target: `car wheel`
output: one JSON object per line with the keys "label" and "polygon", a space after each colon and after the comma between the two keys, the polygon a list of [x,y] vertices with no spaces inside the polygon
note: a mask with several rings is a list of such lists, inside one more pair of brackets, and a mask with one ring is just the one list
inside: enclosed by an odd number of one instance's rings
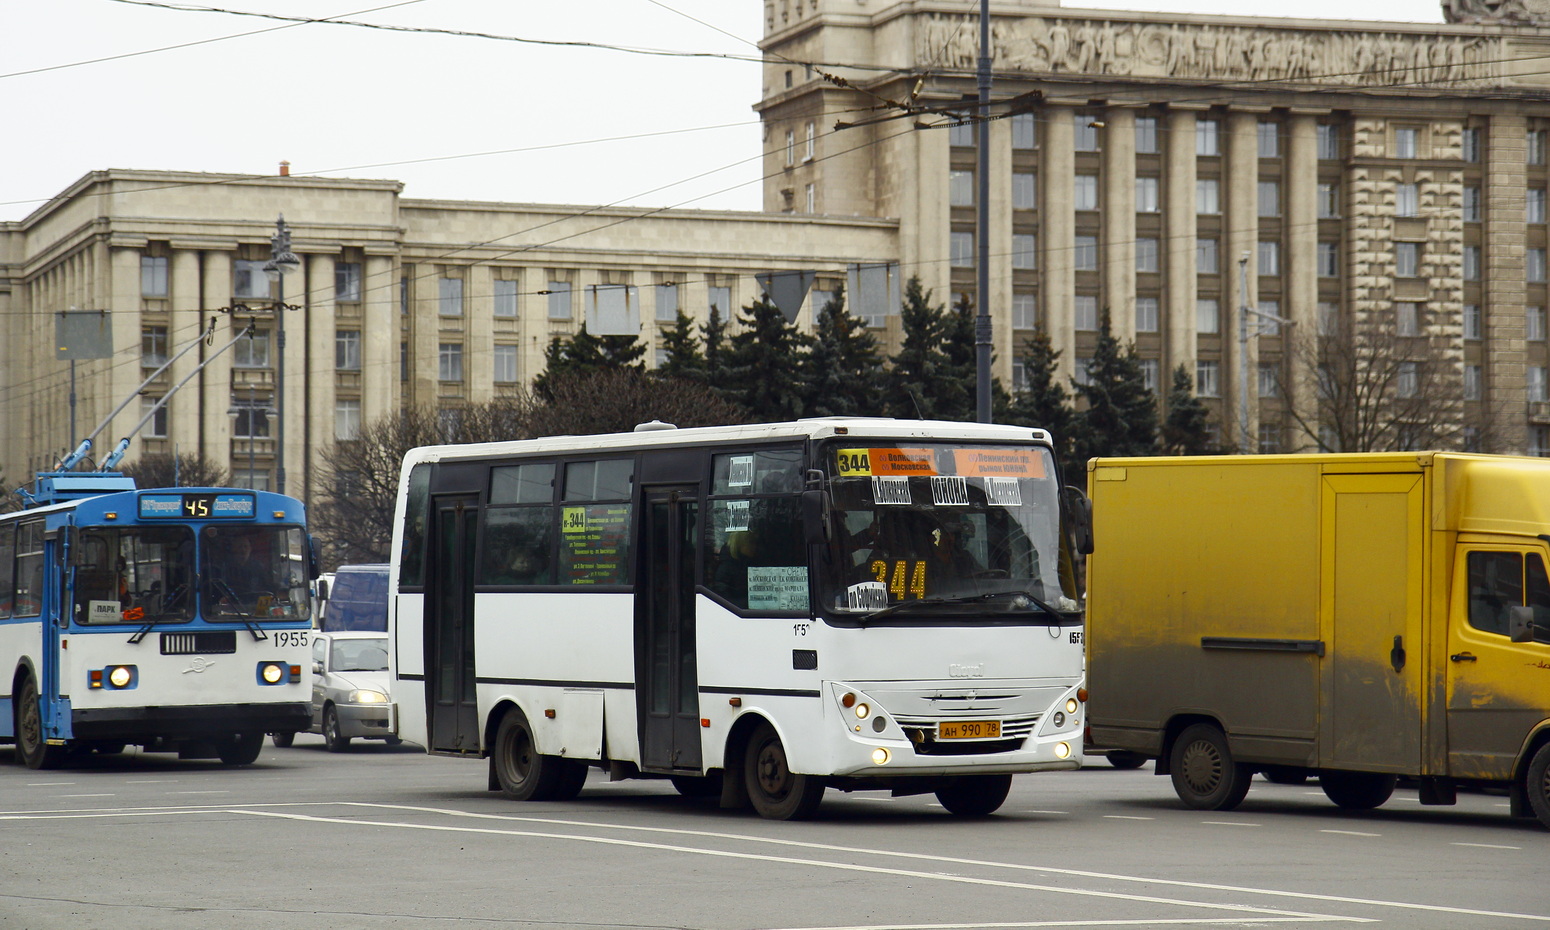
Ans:
{"label": "car wheel", "polygon": [[294,744],[295,732],[277,732],[270,735],[274,746],[280,748],[289,748]]}
{"label": "car wheel", "polygon": [[1550,828],[1550,742],[1539,748],[1532,758],[1527,773],[1526,791],[1532,811],[1546,828]]}
{"label": "car wheel", "polygon": [[686,776],[676,775],[669,778],[676,791],[681,795],[688,798],[704,798],[718,795],[721,790],[722,779],[717,776]]}
{"label": "car wheel", "polygon": [[783,745],[773,726],[766,722],[757,726],[746,747],[744,770],[749,800],[758,814],[766,819],[783,820],[805,819],[815,813],[821,801],[825,786],[820,778],[791,772]]}
{"label": "car wheel", "polygon": [[1253,774],[1250,768],[1234,760],[1223,732],[1213,724],[1195,724],[1186,728],[1174,744],[1171,755],[1171,779],[1177,794],[1187,807],[1198,810],[1231,810],[1236,808],[1247,794]]}
{"label": "car wheel", "polygon": [[935,796],[945,809],[956,815],[970,817],[987,816],[1001,807],[1009,793],[1012,776],[1008,774],[985,774],[954,777],[948,785],[936,791]]}
{"label": "car wheel", "polygon": [[327,751],[336,753],[346,751],[349,745],[350,738],[343,736],[340,730],[337,712],[333,705],[325,708],[323,719],[323,735]]}
{"label": "car wheel", "polygon": [[43,733],[40,694],[35,680],[29,676],[25,679],[19,695],[15,711],[15,731],[18,756],[28,768],[39,770],[56,768],[63,763],[66,755],[65,747],[49,746]]}
{"label": "car wheel", "polygon": [[217,755],[221,762],[229,766],[249,765],[257,759],[261,751],[264,733],[243,733],[217,742],[216,747]]}
{"label": "car wheel", "polygon": [[1397,783],[1397,776],[1377,773],[1357,772],[1320,772],[1320,785],[1327,797],[1341,808],[1351,810],[1370,810],[1379,807],[1389,799]]}
{"label": "car wheel", "polygon": [[391,737],[387,737],[383,740],[387,746],[394,747],[401,745],[403,741],[401,738],[395,736]]}
{"label": "car wheel", "polygon": [[520,710],[513,708],[504,715],[497,731],[492,757],[496,776],[503,792],[513,799],[521,801],[542,801],[554,799],[560,786],[563,773],[561,763],[568,761],[538,753],[528,721]]}

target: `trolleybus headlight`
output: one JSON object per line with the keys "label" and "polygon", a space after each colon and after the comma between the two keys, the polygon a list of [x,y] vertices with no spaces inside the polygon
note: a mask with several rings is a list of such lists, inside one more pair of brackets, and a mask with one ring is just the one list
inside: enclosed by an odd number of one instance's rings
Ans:
{"label": "trolleybus headlight", "polygon": [[1075,714],[1079,708],[1079,703],[1076,698],[1068,698],[1065,705],[1065,710],[1067,714]]}
{"label": "trolleybus headlight", "polygon": [[871,754],[871,758],[874,763],[880,765],[886,764],[890,758],[890,754],[887,748],[879,747],[873,750]]}
{"label": "trolleybus headlight", "polygon": [[120,689],[128,687],[133,679],[133,674],[130,668],[126,666],[115,666],[110,669],[108,673],[108,680],[112,687]]}
{"label": "trolleybus headlight", "polygon": [[259,665],[259,677],[264,684],[273,685],[281,683],[286,677],[287,668],[284,664],[275,662],[266,662]]}
{"label": "trolleybus headlight", "polygon": [[372,690],[354,690],[350,692],[348,703],[356,704],[375,703],[386,703],[388,699],[386,695],[381,692]]}
{"label": "trolleybus headlight", "polygon": [[1071,746],[1066,742],[1059,742],[1054,745],[1053,750],[1057,758],[1062,759],[1068,758],[1071,753]]}
{"label": "trolleybus headlight", "polygon": [[867,719],[870,715],[870,708],[867,703],[863,702],[855,705],[854,712],[857,718],[861,720]]}

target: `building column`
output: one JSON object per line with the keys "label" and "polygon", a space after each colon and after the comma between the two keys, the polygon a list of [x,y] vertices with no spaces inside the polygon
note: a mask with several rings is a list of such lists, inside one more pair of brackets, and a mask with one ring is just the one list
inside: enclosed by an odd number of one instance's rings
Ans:
{"label": "building column", "polygon": [[1165,293],[1166,339],[1165,369],[1160,376],[1163,385],[1171,385],[1171,371],[1182,364],[1194,382],[1197,351],[1197,304],[1198,294],[1196,186],[1196,113],[1188,110],[1169,110],[1164,171],[1165,193],[1164,216],[1166,235]]}
{"label": "building column", "polygon": [[401,329],[398,296],[399,287],[397,270],[392,256],[367,254],[363,269],[362,374],[362,427],[398,409],[400,389],[399,345],[403,335]]}
{"label": "building column", "polygon": [[1054,105],[1045,107],[1044,134],[1039,189],[1041,204],[1040,266],[1044,268],[1042,292],[1045,312],[1045,328],[1055,349],[1061,352],[1057,365],[1057,377],[1065,384],[1075,371],[1074,272],[1073,254],[1075,222],[1072,189],[1074,181],[1074,133],[1072,109]]}
{"label": "building column", "polygon": [[479,263],[466,267],[464,283],[464,311],[467,324],[467,340],[465,362],[468,400],[472,404],[487,404],[494,398],[493,375],[493,283],[493,270],[489,264]]}
{"label": "building column", "polygon": [[1291,451],[1306,451],[1318,448],[1316,425],[1318,420],[1317,373],[1310,364],[1317,338],[1318,281],[1317,276],[1318,222],[1317,208],[1318,176],[1316,117],[1310,113],[1294,113],[1287,119],[1288,151],[1285,169],[1288,251],[1285,272],[1286,302],[1282,313],[1294,322],[1288,330],[1283,330],[1288,382],[1287,405],[1296,413],[1291,419]]}
{"label": "building column", "polygon": [[1489,205],[1484,217],[1483,302],[1487,408],[1501,410],[1499,426],[1505,450],[1523,453],[1528,445],[1526,414],[1525,251],[1526,247],[1524,197],[1527,184],[1526,118],[1520,116],[1494,115],[1486,132],[1485,183]]}
{"label": "building column", "polygon": [[[233,403],[232,390],[233,349],[228,349],[203,370],[201,376],[205,396],[210,399],[202,411],[201,451],[208,460],[228,468],[233,465],[233,425],[229,410]],[[234,256],[232,252],[210,250],[201,255],[201,295],[206,303],[228,304],[231,298]],[[204,347],[190,354],[198,363],[210,358],[215,351],[228,343],[247,322],[226,314],[217,323],[213,345]]]}
{"label": "building column", "polygon": [[[140,275],[140,248],[113,248],[110,260],[109,306],[116,309],[112,337],[114,346],[133,345],[134,364],[113,365],[107,378],[106,403],[102,408],[99,420],[135,391],[144,376],[138,361],[143,320]],[[98,456],[103,456],[138,423],[143,414],[140,403],[130,403],[110,424],[97,444]],[[81,422],[92,405],[84,404],[77,407],[77,436],[67,438],[78,443],[95,424]],[[82,376],[94,366],[104,364],[100,362],[77,362],[78,385],[84,381]],[[129,459],[137,458],[142,434],[131,439]],[[68,432],[68,397],[65,406],[62,432]],[[70,304],[62,302],[58,309],[68,309]],[[191,406],[198,406],[191,400],[184,400]],[[68,362],[58,363],[68,367]]]}
{"label": "building column", "polygon": [[[1228,114],[1224,179],[1227,201],[1224,216],[1224,272],[1230,270],[1233,288],[1231,301],[1223,300],[1234,309],[1227,315],[1224,330],[1224,355],[1228,360],[1223,396],[1231,399],[1223,408],[1231,411],[1229,427],[1236,448],[1258,451],[1257,345],[1254,339],[1249,339],[1246,352],[1240,351],[1240,332],[1244,324],[1242,306],[1257,308],[1258,190],[1258,114],[1234,110]],[[1245,296],[1241,263],[1247,256],[1247,287]],[[1245,409],[1242,399],[1246,382],[1248,399]]]}
{"label": "building column", "polygon": [[[190,340],[198,339],[206,324],[204,295],[201,287],[199,251],[175,247],[169,259],[169,317],[167,350],[169,357],[182,350]],[[215,406],[223,415],[230,406],[230,397],[212,396],[206,369],[169,404],[168,439],[177,443],[179,452],[190,455],[201,454],[213,465],[226,470],[228,454],[211,458],[203,444],[202,412]],[[171,366],[165,376],[170,384],[179,384],[200,362],[198,351],[192,351]]]}
{"label": "building column", "polygon": [[1135,290],[1136,212],[1135,201],[1136,167],[1134,110],[1111,106],[1105,111],[1102,133],[1102,189],[1100,197],[1102,212],[1101,240],[1103,300],[1110,312],[1112,335],[1123,344],[1133,344],[1135,339]]}
{"label": "building column", "polygon": [[[335,341],[338,326],[335,284],[336,255],[305,255],[307,290],[291,303],[303,303],[303,331],[306,337],[305,364],[301,372],[302,382],[297,387],[307,416],[298,433],[287,430],[287,474],[289,494],[309,502],[320,489],[315,483],[315,475],[319,474],[319,453],[335,440],[335,412],[337,389]],[[289,445],[299,444],[298,455],[292,455]],[[293,470],[290,461],[300,462],[300,471]],[[287,358],[287,372],[293,371]]]}

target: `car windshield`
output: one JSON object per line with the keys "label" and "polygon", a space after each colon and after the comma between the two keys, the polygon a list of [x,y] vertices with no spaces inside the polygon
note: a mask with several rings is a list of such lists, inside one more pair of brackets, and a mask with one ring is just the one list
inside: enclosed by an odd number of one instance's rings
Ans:
{"label": "car windshield", "polygon": [[1041,446],[860,441],[830,443],[823,455],[833,509],[831,541],[820,577],[821,604],[834,613],[862,615],[908,603],[908,616],[973,616],[964,604],[983,604],[987,610],[1008,610],[1031,602],[1029,598],[965,599],[1004,593],[1020,593],[1053,603],[1062,596],[1059,574],[1059,499],[1053,459],[1049,451]]}
{"label": "car windshield", "polygon": [[385,671],[388,666],[387,637],[361,639],[335,639],[332,644],[332,659],[330,670],[339,672],[360,671]]}
{"label": "car windshield", "polygon": [[200,538],[202,610],[208,619],[237,618],[306,618],[310,616],[310,602],[305,569],[305,540],[301,528],[273,526],[222,526],[205,527]]}
{"label": "car windshield", "polygon": [[73,621],[78,624],[147,623],[190,620],[194,605],[192,589],[195,576],[194,539],[192,532],[183,526],[84,527],[74,544],[70,558],[73,569]]}

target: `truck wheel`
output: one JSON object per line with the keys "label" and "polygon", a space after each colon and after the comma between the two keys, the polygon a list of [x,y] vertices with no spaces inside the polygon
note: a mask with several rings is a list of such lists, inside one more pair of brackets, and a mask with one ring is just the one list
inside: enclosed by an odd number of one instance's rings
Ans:
{"label": "truck wheel", "polygon": [[1341,808],[1351,810],[1368,810],[1377,808],[1387,801],[1392,794],[1397,782],[1397,776],[1377,773],[1355,772],[1320,772],[1320,784],[1327,797]]}
{"label": "truck wheel", "polygon": [[43,731],[40,696],[36,681],[29,676],[24,681],[15,706],[14,721],[16,737],[17,755],[27,767],[36,770],[54,769],[63,764],[66,754],[65,747],[48,746]]}
{"label": "truck wheel", "polygon": [[1139,768],[1147,762],[1147,757],[1139,753],[1123,750],[1111,750],[1106,753],[1106,760],[1112,768],[1123,770],[1130,770]]}
{"label": "truck wheel", "polygon": [[777,820],[805,819],[816,813],[826,787],[820,777],[791,773],[782,742],[772,726],[765,721],[755,728],[746,747],[744,769],[747,790],[751,804],[762,818]]}
{"label": "truck wheel", "polygon": [[1550,828],[1550,742],[1539,747],[1532,759],[1527,774],[1526,792],[1533,812],[1546,828]]}
{"label": "truck wheel", "polygon": [[958,816],[973,817],[987,816],[1001,807],[1009,793],[1012,775],[1008,774],[961,775],[952,778],[947,785],[935,792],[935,796],[945,809]]}
{"label": "truck wheel", "polygon": [[1187,807],[1198,810],[1234,810],[1246,796],[1252,779],[1253,769],[1234,760],[1224,734],[1214,724],[1189,725],[1175,742],[1171,754],[1171,779],[1177,794]]}

